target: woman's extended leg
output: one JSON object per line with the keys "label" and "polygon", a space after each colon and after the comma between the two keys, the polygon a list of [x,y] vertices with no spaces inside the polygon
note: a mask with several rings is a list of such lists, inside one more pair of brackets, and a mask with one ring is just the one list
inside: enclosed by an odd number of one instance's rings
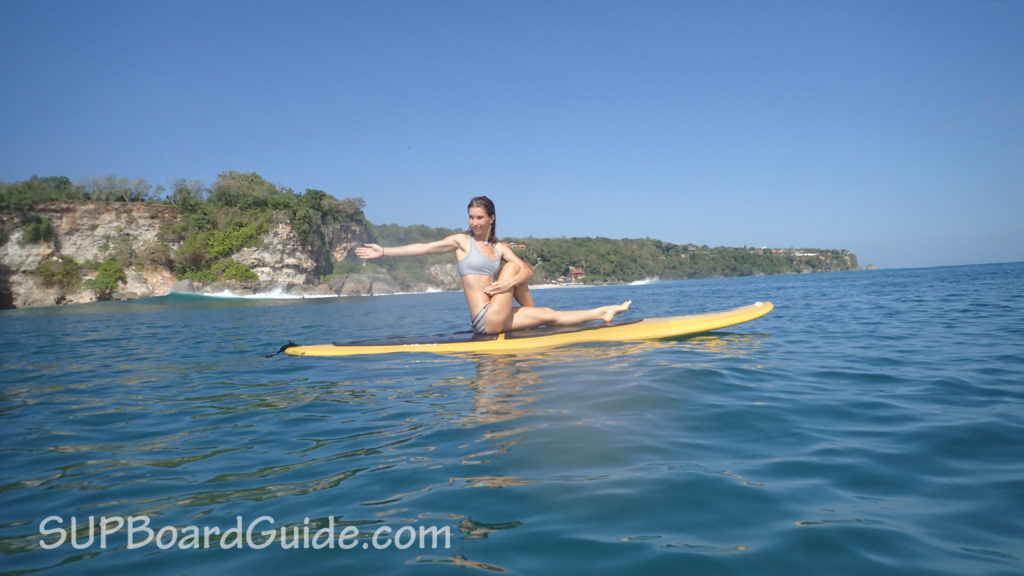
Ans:
{"label": "woman's extended leg", "polygon": [[519,330],[536,327],[545,324],[564,326],[575,325],[594,320],[600,320],[610,323],[615,316],[629,309],[632,301],[627,301],[621,304],[605,306],[587,310],[578,310],[560,311],[549,308],[529,307],[522,307],[514,309],[511,321],[506,330]]}
{"label": "woman's extended leg", "polygon": [[[546,324],[564,326],[575,325],[590,321],[599,320],[610,323],[615,316],[629,309],[632,301],[627,301],[621,304],[605,306],[587,310],[576,310],[560,311],[545,307],[517,307],[512,309],[510,317],[505,318],[491,314],[490,309],[486,318],[486,326],[488,334],[533,328]],[[498,324],[503,320],[504,324]]]}

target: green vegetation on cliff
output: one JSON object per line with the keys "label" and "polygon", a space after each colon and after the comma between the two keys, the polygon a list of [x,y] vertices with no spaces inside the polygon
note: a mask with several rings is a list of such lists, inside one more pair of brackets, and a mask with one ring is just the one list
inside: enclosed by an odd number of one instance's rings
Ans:
{"label": "green vegetation on cliff", "polygon": [[573,273],[587,283],[628,282],[646,278],[681,279],[781,274],[828,271],[853,270],[858,268],[856,255],[844,250],[743,248],[680,245],[649,239],[627,239],[617,240],[599,237],[544,239],[530,238],[506,239],[523,259],[534,266],[534,282],[549,282],[573,278]]}
{"label": "green vegetation on cliff", "polygon": [[29,211],[34,206],[41,203],[56,202],[112,201],[133,202],[160,201],[163,188],[154,188],[143,179],[133,180],[111,176],[96,178],[80,184],[73,184],[66,176],[42,177],[34,176],[28,180],[14,183],[0,183],[0,210],[22,212]]}
{"label": "green vegetation on cliff", "polygon": [[[84,287],[94,291],[98,300],[109,300],[114,292],[127,281],[126,275],[123,267],[115,258],[109,258],[101,262],[91,261],[81,264],[69,255],[61,258],[49,257],[38,264],[36,271],[46,287],[59,287],[66,292],[72,292]],[[96,271],[95,277],[83,280],[83,276]]]}
{"label": "green vegetation on cliff", "polygon": [[366,223],[362,211],[364,203],[361,198],[336,199],[321,190],[307,190],[302,194],[274,185],[256,174],[230,171],[221,174],[212,188],[208,189],[195,182],[176,181],[168,201],[179,209],[181,220],[163,225],[161,236],[166,243],[180,245],[172,257],[175,272],[180,277],[207,282],[223,279],[243,281],[256,280],[256,275],[240,264],[230,260],[231,255],[243,248],[258,245],[262,237],[279,217],[287,220],[303,245],[315,257],[318,272],[325,275],[333,270],[326,231],[339,224]]}
{"label": "green vegetation on cliff", "polygon": [[117,260],[110,258],[100,263],[97,267],[97,275],[93,278],[89,279],[84,282],[85,287],[92,290],[96,293],[98,300],[109,300],[113,294],[121,284],[127,282],[126,274],[123,268]]}
{"label": "green vegetation on cliff", "polygon": [[39,263],[36,272],[42,280],[44,285],[48,287],[59,287],[65,291],[71,291],[78,290],[82,282],[82,266],[72,257],[66,256],[60,259],[52,257],[46,259]]}

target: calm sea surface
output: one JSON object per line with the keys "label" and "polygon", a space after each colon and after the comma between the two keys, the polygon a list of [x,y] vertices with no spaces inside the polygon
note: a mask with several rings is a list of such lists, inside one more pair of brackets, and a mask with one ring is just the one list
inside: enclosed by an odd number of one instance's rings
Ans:
{"label": "calm sea surface", "polygon": [[341,359],[263,357],[289,340],[302,343],[448,334],[469,328],[462,293],[305,300],[231,300],[175,296],[133,302],[0,312],[0,572],[62,574],[525,574],[1013,574],[1024,574],[1024,263],[980,266],[652,283],[640,286],[537,290],[537,303],[564,309],[635,300],[627,319],[720,310],[767,299],[777,306],[766,318],[707,335],[661,342],[590,345],[509,357],[406,355]]}

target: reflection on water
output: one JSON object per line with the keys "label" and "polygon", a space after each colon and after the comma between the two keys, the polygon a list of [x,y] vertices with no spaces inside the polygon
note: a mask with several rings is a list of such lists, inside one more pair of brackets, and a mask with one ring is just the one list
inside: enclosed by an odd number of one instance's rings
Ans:
{"label": "reflection on water", "polygon": [[457,355],[462,358],[471,359],[476,369],[476,376],[471,382],[473,393],[473,410],[462,417],[463,424],[469,426],[502,422],[535,413],[536,409],[523,408],[538,399],[541,392],[538,385],[552,385],[536,373],[538,369],[551,365],[613,360],[628,364],[633,357],[655,351],[685,351],[691,354],[673,357],[694,360],[692,353],[699,353],[701,362],[709,362],[717,358],[734,358],[757,355],[761,348],[763,339],[771,336],[766,334],[712,333],[687,338],[618,343],[610,345],[585,345],[561,348],[535,353],[519,355]]}
{"label": "reflection on water", "polygon": [[473,568],[486,571],[495,572],[506,572],[507,569],[499,566],[471,560],[464,556],[459,555],[449,557],[421,556],[416,559],[417,563],[426,564],[442,564],[468,568]]}
{"label": "reflection on water", "polygon": [[522,355],[462,355],[458,357],[471,359],[476,369],[476,377],[470,381],[473,392],[473,410],[461,417],[462,424],[469,426],[502,422],[536,413],[536,409],[523,408],[541,398],[542,386],[558,385],[537,374],[538,369],[552,365],[614,360],[627,366],[634,357],[657,351],[684,351],[689,354],[671,356],[672,360],[686,359],[694,364],[712,362],[717,358],[739,358],[759,354],[763,339],[771,336],[766,334],[713,333],[677,339],[628,342],[609,345],[586,345],[562,348]]}
{"label": "reflection on water", "polygon": [[720,358],[731,358],[756,355],[761,351],[763,339],[771,338],[771,334],[743,333],[728,333],[721,332],[702,335],[674,342],[676,348],[698,352],[707,353]]}
{"label": "reflection on water", "polygon": [[463,425],[470,426],[498,423],[534,413],[534,411],[522,407],[538,399],[535,389],[541,380],[534,372],[529,362],[514,357],[482,356],[473,357],[476,370],[476,375],[471,384],[473,395],[472,410],[463,416],[462,421]]}

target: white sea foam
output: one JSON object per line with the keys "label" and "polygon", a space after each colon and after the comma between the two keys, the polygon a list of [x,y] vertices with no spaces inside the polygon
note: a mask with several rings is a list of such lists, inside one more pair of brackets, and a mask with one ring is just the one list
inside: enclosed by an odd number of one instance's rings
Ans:
{"label": "white sea foam", "polygon": [[202,294],[197,295],[214,298],[235,299],[283,300],[311,298],[333,298],[338,296],[331,294],[298,294],[287,292],[283,287],[275,287],[269,291],[250,294],[237,294],[228,289],[218,292]]}

